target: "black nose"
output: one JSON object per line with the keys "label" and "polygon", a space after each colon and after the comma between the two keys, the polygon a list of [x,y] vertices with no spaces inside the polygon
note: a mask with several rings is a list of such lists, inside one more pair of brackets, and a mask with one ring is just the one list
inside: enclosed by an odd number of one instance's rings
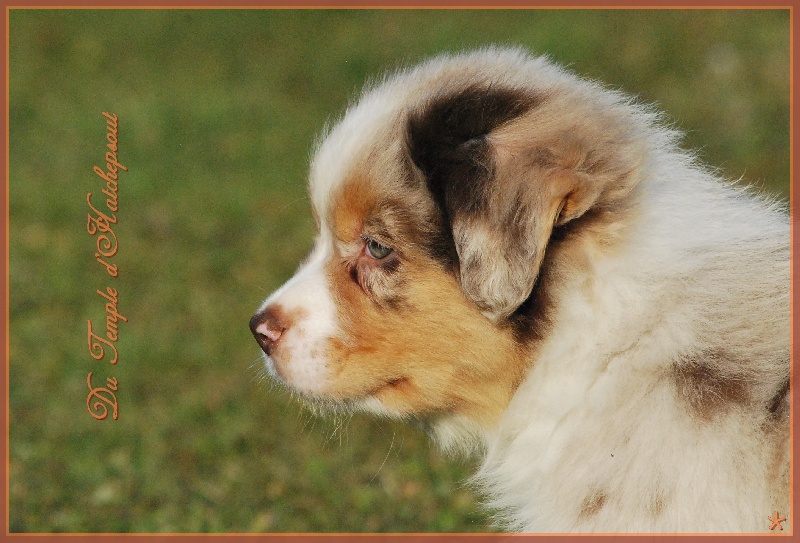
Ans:
{"label": "black nose", "polygon": [[270,306],[263,311],[254,315],[251,319],[249,324],[251,331],[260,347],[268,355],[270,356],[276,345],[283,335],[287,327],[282,312],[278,306]]}

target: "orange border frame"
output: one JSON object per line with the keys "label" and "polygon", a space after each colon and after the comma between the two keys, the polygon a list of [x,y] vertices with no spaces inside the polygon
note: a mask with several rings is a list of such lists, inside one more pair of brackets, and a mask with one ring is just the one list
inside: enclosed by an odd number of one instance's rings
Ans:
{"label": "orange border frame", "polygon": [[[3,4],[5,38],[0,45],[5,77],[1,102],[5,128],[0,136],[5,158],[4,176],[0,193],[0,202],[6,218],[0,224],[0,233],[4,241],[4,252],[0,269],[5,279],[0,294],[0,305],[4,310],[0,318],[0,342],[4,347],[4,371],[0,372],[0,386],[6,399],[1,405],[4,412],[0,452],[3,458],[0,469],[4,487],[0,495],[0,511],[4,511],[1,537],[9,541],[54,541],[74,537],[89,537],[98,542],[111,542],[123,538],[146,538],[158,541],[201,541],[210,543],[232,538],[239,542],[285,540],[301,543],[330,543],[344,541],[395,543],[416,543],[451,542],[465,539],[472,543],[540,541],[552,539],[559,542],[614,541],[623,537],[627,542],[694,540],[709,538],[734,538],[738,541],[758,541],[766,537],[793,537],[793,521],[784,533],[735,535],[727,534],[603,534],[599,535],[545,534],[541,535],[523,534],[206,534],[71,534],[10,533],[9,488],[9,354],[9,238],[10,132],[9,121],[10,105],[9,80],[10,10],[18,9],[313,9],[526,9],[788,9],[790,13],[790,155],[791,263],[791,334],[792,363],[790,400],[792,417],[791,440],[793,452],[796,417],[797,373],[794,368],[797,319],[793,317],[798,295],[794,287],[795,270],[794,263],[797,221],[795,213],[798,203],[794,180],[796,149],[795,128],[798,124],[798,114],[795,108],[795,60],[796,21],[794,9],[799,0],[772,3],[765,6],[753,5],[753,0],[706,1],[701,5],[684,5],[670,0],[618,0],[608,3],[601,0],[549,0],[537,6],[530,0],[503,0],[501,5],[487,5],[487,0],[442,0],[432,5],[385,0],[381,2],[321,0],[295,5],[280,2],[241,0],[229,6],[177,0],[166,6],[159,5],[155,0],[143,0],[132,4],[100,2],[96,5],[76,5],[58,0],[43,1],[41,6],[34,0]],[[798,484],[796,473],[798,464],[792,461],[792,503],[790,519],[797,518],[798,507],[794,492]]]}

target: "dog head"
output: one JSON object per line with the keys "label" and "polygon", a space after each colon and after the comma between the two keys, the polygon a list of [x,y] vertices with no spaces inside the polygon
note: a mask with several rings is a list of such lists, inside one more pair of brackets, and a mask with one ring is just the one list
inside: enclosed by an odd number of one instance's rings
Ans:
{"label": "dog head", "polygon": [[319,234],[313,250],[294,277],[266,300],[251,321],[250,327],[265,355],[268,372],[308,399],[399,417],[430,418],[459,415],[483,425],[498,418],[530,365],[534,346],[545,334],[561,270],[559,262],[568,262],[569,245],[608,231],[616,211],[625,205],[642,175],[644,151],[639,135],[646,115],[623,97],[567,73],[543,58],[532,58],[519,51],[490,49],[458,56],[436,58],[412,70],[401,72],[368,89],[321,140],[310,168],[310,193]]}

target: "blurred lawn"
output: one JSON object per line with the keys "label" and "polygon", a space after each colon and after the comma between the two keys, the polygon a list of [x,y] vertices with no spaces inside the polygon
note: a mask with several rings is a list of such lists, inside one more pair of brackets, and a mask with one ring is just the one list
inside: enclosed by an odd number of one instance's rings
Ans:
{"label": "blurred lawn", "polygon": [[[434,53],[489,43],[522,44],[572,66],[575,71],[659,103],[688,134],[687,143],[730,177],[746,179],[788,197],[789,182],[789,11],[778,11],[386,11],[83,11],[11,10],[10,20],[10,259],[10,527],[12,531],[163,532],[360,531],[483,531],[489,522],[465,480],[475,461],[445,458],[414,428],[360,416],[341,421],[312,417],[282,391],[258,379],[259,351],[247,328],[248,318],[263,298],[289,276],[310,245],[313,227],[304,186],[309,148],[325,121],[340,111],[367,77]],[[94,241],[85,231],[86,193],[102,188],[92,170],[106,150],[103,111],[115,112],[120,120],[120,159],[130,170],[121,176],[119,279],[110,283],[93,259]],[[122,315],[118,366],[92,361],[86,350],[86,319],[102,325],[103,307],[94,290],[117,285]],[[86,372],[119,379],[120,420],[96,422],[86,411]]]}

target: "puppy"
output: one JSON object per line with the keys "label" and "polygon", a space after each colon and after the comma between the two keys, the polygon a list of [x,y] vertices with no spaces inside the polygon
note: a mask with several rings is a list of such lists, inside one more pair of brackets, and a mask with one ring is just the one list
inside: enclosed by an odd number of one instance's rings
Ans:
{"label": "puppy", "polygon": [[476,478],[505,529],[527,532],[769,532],[773,513],[790,514],[790,334],[789,219],[784,207],[721,180],[676,145],[679,136],[651,109],[517,49],[493,49],[440,57],[372,84],[318,143],[310,169],[310,196],[319,233],[313,250],[294,276],[263,303],[249,325],[265,356],[267,372],[309,401],[328,410],[360,411],[422,423],[444,449],[474,450],[483,456]]}

